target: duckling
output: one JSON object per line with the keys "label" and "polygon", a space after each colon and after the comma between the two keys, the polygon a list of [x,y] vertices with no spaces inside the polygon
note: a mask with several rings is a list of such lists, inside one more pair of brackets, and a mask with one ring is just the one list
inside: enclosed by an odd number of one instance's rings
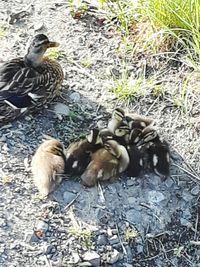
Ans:
{"label": "duckling", "polygon": [[111,119],[108,123],[108,126],[107,127],[110,132],[114,134],[115,134],[115,130],[120,126],[123,120],[125,114],[124,111],[120,108],[116,108],[112,113]]}
{"label": "duckling", "polygon": [[135,128],[139,129],[143,129],[147,127],[148,126],[153,124],[153,119],[152,119],[148,117],[144,116],[134,113],[129,113],[129,114],[125,116],[125,118],[128,124],[130,129],[135,129]]}
{"label": "duckling", "polygon": [[150,166],[156,174],[160,176],[162,179],[166,179],[169,175],[170,173],[169,168],[170,170],[170,153],[169,146],[166,141],[162,141],[159,136],[157,132],[154,128],[150,127],[146,127],[142,132],[140,136],[141,140],[137,143],[138,147],[144,155],[148,154],[148,160],[150,164]]}
{"label": "duckling", "polygon": [[33,39],[24,58],[16,58],[2,65],[0,69],[0,116],[1,120],[0,124],[2,125],[11,121],[30,112],[36,111],[52,100],[58,93],[64,77],[62,68],[58,62],[49,59],[43,56],[48,48],[56,47],[60,44],[56,42],[49,41],[48,37],[43,34],[38,34]]}
{"label": "duckling", "polygon": [[128,176],[132,176],[134,177],[139,176],[143,168],[143,154],[142,154],[140,149],[134,145],[127,145],[126,147],[130,160],[130,162],[128,166],[127,171],[126,171]]}
{"label": "duckling", "polygon": [[91,160],[84,173],[82,174],[81,179],[84,185],[88,186],[89,187],[93,186],[97,183],[98,179],[100,181],[104,181],[108,180],[112,178],[116,178],[119,174],[126,170],[128,166],[129,162],[129,157],[127,151],[124,146],[120,145],[114,140],[108,140],[104,145],[104,147],[98,150],[92,154],[91,159]]}
{"label": "duckling", "polygon": [[48,194],[54,190],[55,186],[59,184],[62,180],[62,174],[65,173],[66,169],[65,163],[64,148],[62,144],[57,140],[53,139],[44,142],[39,146],[35,154],[32,159],[31,163],[34,182],[40,193],[43,197],[47,196]]}
{"label": "duckling", "polygon": [[67,172],[70,174],[75,175],[82,174],[85,169],[90,161],[92,151],[93,152],[94,152],[101,147],[102,147],[101,142],[99,138],[99,130],[95,128],[91,130],[90,134],[83,139],[80,140],[69,145],[65,152],[66,160],[66,164]]}

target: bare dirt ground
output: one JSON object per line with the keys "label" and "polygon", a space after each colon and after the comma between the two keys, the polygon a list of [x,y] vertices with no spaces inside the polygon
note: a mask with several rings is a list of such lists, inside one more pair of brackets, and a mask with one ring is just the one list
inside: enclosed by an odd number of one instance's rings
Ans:
{"label": "bare dirt ground", "polygon": [[[154,266],[163,267],[167,266],[194,267],[200,266],[200,215],[199,198],[200,194],[199,173],[200,166],[199,135],[199,95],[194,95],[190,103],[190,112],[186,115],[172,103],[170,93],[181,84],[186,76],[191,73],[192,68],[185,64],[179,54],[147,56],[143,54],[133,57],[129,57],[119,51],[121,38],[114,28],[107,27],[97,16],[87,15],[77,20],[70,16],[65,3],[59,5],[49,1],[35,1],[30,4],[26,0],[0,1],[0,18],[7,29],[6,37],[0,39],[1,45],[0,63],[14,57],[24,55],[28,43],[35,34],[42,32],[61,44],[59,60],[65,71],[65,79],[62,89],[62,97],[54,101],[64,103],[70,108],[69,116],[60,118],[53,112],[53,104],[35,115],[31,115],[0,128],[0,267],[77,266]],[[122,106],[127,111],[132,111],[151,116],[154,120],[160,134],[170,143],[172,151],[176,154],[176,159],[172,160],[171,169],[171,177],[164,182],[158,177],[152,174],[137,178],[124,176],[112,183],[102,184],[90,189],[83,187],[78,178],[64,181],[48,200],[40,200],[33,184],[30,169],[30,163],[32,155],[45,134],[59,139],[67,146],[71,141],[84,134],[101,118],[108,115],[115,106]],[[130,101],[121,101],[108,89],[112,78],[118,79],[122,72],[122,67],[124,60],[129,67],[129,72],[136,75],[145,69],[145,75],[150,78],[159,72],[159,80],[168,90],[167,95],[157,97],[150,93],[146,96],[136,98]]]}

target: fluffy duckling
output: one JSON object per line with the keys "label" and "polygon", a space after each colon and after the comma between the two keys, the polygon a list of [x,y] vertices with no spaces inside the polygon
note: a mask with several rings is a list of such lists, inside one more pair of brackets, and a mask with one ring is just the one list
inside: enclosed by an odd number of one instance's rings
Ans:
{"label": "fluffy duckling", "polygon": [[57,140],[53,139],[52,140],[48,140],[42,143],[38,148],[34,156],[33,155],[31,166],[32,164],[32,171],[34,179],[34,182],[40,193],[43,197],[47,196],[48,194],[54,190],[55,186],[59,184],[62,180],[62,174],[65,173],[66,169],[65,162],[64,149],[63,145]]}
{"label": "fluffy duckling", "polygon": [[66,165],[67,173],[74,175],[82,174],[85,169],[90,161],[92,151],[93,152],[94,152],[101,147],[102,147],[101,142],[99,139],[99,130],[95,128],[95,129],[91,130],[90,134],[86,137],[85,138],[73,143],[69,145],[65,152],[66,160]]}
{"label": "fluffy duckling", "polygon": [[115,134],[115,131],[121,124],[125,115],[124,110],[123,110],[120,108],[116,108],[112,113],[111,119],[108,123],[107,129],[108,127],[108,129],[111,133]]}
{"label": "fluffy duckling", "polygon": [[127,151],[124,146],[120,145],[114,140],[109,140],[105,143],[104,147],[98,150],[94,153],[93,153],[91,157],[91,161],[84,172],[81,177],[83,184],[89,187],[93,186],[97,183],[98,179],[100,181],[104,181],[108,180],[112,178],[115,178],[121,173],[127,169],[129,162],[129,157]]}
{"label": "fluffy duckling", "polygon": [[125,118],[128,124],[130,129],[143,129],[147,127],[148,126],[153,124],[153,119],[152,119],[148,117],[144,116],[134,113],[129,113],[129,114],[125,116]]}
{"label": "fluffy duckling", "polygon": [[157,132],[154,128],[150,127],[146,127],[142,132],[140,136],[140,141],[137,143],[138,147],[144,155],[148,154],[148,158],[150,165],[154,172],[162,178],[164,179],[168,177],[170,173],[169,168],[170,170],[170,153],[169,146],[166,141],[162,141],[159,136]]}
{"label": "fluffy duckling", "polygon": [[127,145],[126,148],[128,152],[130,160],[130,162],[128,166],[127,171],[126,171],[128,176],[132,176],[134,177],[139,176],[143,168],[143,156],[140,150],[134,145]]}

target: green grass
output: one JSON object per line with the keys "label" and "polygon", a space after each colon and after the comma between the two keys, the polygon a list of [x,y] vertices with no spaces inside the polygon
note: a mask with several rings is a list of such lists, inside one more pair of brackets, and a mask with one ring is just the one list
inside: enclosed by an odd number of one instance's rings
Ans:
{"label": "green grass", "polygon": [[144,15],[149,21],[155,29],[164,29],[167,35],[171,35],[187,49],[192,49],[196,55],[200,56],[200,29],[199,25],[200,21],[200,4],[199,0],[183,0],[185,1],[179,0],[141,0],[140,2],[142,7],[142,11]]}
{"label": "green grass", "polygon": [[134,229],[128,228],[127,230],[126,228],[125,235],[125,239],[127,242],[131,242],[130,241],[135,239],[135,238],[139,236],[139,233]]}
{"label": "green grass", "polygon": [[61,55],[61,50],[60,52],[59,48],[52,48],[48,50],[47,53],[47,57],[53,60],[57,60]]}
{"label": "green grass", "polygon": [[92,235],[91,231],[77,227],[73,227],[69,229],[69,233],[73,236],[77,238],[78,238],[81,243],[85,248],[90,249],[92,246]]}
{"label": "green grass", "polygon": [[[111,87],[111,91],[120,99],[123,100],[145,96],[151,92],[153,92],[153,94],[158,95],[162,94],[162,87],[156,85],[157,81],[156,82],[156,77],[153,77],[146,79],[144,74],[143,73],[136,77],[135,78],[128,74],[128,72],[126,68],[125,68],[122,73],[121,78],[116,80],[113,80],[113,83]],[[156,90],[157,87],[157,92]]]}

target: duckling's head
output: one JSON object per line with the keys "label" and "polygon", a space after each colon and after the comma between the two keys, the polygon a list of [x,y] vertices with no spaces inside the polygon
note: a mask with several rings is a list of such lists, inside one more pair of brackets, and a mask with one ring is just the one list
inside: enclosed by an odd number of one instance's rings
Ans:
{"label": "duckling's head", "polygon": [[41,64],[42,60],[44,54],[48,48],[55,47],[59,46],[59,43],[50,41],[49,40],[47,36],[43,34],[37,34],[33,39],[28,49],[28,51],[25,57],[25,62],[28,66],[33,67],[37,67]]}
{"label": "duckling's head", "polygon": [[90,132],[91,133],[86,136],[88,142],[92,144],[100,144],[101,142],[101,140],[99,134],[99,129],[97,128],[92,129]]}
{"label": "duckling's head", "polygon": [[114,136],[106,127],[105,129],[103,129],[99,132],[99,136],[101,140],[101,143],[103,143],[107,141],[108,140],[113,140]]}
{"label": "duckling's head", "polygon": [[111,154],[117,158],[120,158],[121,154],[120,146],[118,142],[114,140],[109,140],[107,141],[106,141],[104,145],[105,149],[109,151],[110,153]]}
{"label": "duckling's head", "polygon": [[112,113],[112,119],[114,119],[118,121],[122,121],[125,114],[124,110],[120,108],[116,108]]}
{"label": "duckling's head", "polygon": [[132,129],[129,136],[129,143],[131,144],[135,144],[139,142],[140,140],[140,136],[142,132],[142,130],[137,128],[133,129]]}
{"label": "duckling's head", "polygon": [[60,156],[63,156],[64,148],[62,144],[57,140],[56,140],[52,139],[54,140],[49,140],[44,142],[42,145],[43,151],[49,153]]}
{"label": "duckling's head", "polygon": [[115,135],[118,137],[122,137],[129,133],[130,131],[129,126],[125,124],[120,126],[115,130]]}
{"label": "duckling's head", "polygon": [[157,131],[154,128],[150,127],[146,127],[142,132],[140,136],[140,141],[137,143],[139,146],[145,143],[147,143],[156,139],[159,138]]}

